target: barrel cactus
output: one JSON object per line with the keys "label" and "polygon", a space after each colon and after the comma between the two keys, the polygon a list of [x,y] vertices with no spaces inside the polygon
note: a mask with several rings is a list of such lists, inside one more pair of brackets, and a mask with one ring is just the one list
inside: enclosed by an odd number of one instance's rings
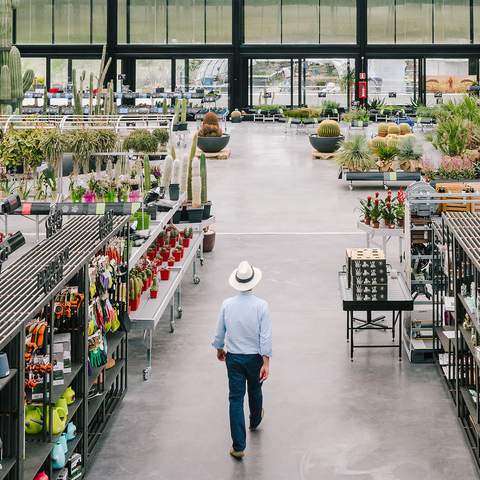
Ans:
{"label": "barrel cactus", "polygon": [[381,137],[386,137],[388,134],[388,129],[389,125],[386,123],[380,123],[378,126],[378,136]]}
{"label": "barrel cactus", "polygon": [[399,143],[399,138],[396,136],[391,136],[386,140],[388,141],[386,143],[388,147],[398,147]]}
{"label": "barrel cactus", "polygon": [[399,126],[400,131],[400,135],[405,135],[409,133],[411,133],[411,129],[409,125],[406,123],[401,123]]}
{"label": "barrel cactus", "polygon": [[400,127],[396,124],[390,123],[392,124],[388,124],[388,134],[392,134],[399,135],[400,133]]}
{"label": "barrel cactus", "polygon": [[369,147],[370,145],[371,150],[375,152],[381,146],[386,146],[388,141],[386,137],[379,136],[375,136],[369,143]]}
{"label": "barrel cactus", "polygon": [[341,132],[340,133],[340,128],[339,123],[333,120],[323,120],[320,124],[317,131],[318,136],[323,137],[339,137]]}

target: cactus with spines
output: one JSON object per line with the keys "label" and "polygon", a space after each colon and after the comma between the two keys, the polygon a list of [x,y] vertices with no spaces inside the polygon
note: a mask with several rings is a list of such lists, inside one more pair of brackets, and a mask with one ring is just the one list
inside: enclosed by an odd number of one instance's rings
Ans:
{"label": "cactus with spines", "polygon": [[405,135],[409,133],[411,133],[411,129],[409,125],[406,123],[402,123],[399,125],[400,131],[400,135]]}
{"label": "cactus with spines", "polygon": [[369,143],[370,149],[375,152],[377,151],[380,146],[386,146],[387,144],[387,139],[386,137],[376,136],[378,137],[374,137]]}
{"label": "cactus with spines", "polygon": [[174,184],[180,184],[180,172],[181,164],[180,160],[176,159],[173,162],[173,170],[171,183]]}
{"label": "cactus with spines", "polygon": [[12,100],[11,89],[11,77],[10,70],[8,65],[2,65],[0,72],[0,106],[2,115],[8,115],[12,114],[12,106],[9,102]]}
{"label": "cactus with spines", "polygon": [[339,137],[340,135],[340,128],[339,123],[333,120],[323,120],[320,124],[318,128],[317,133],[319,137]]}
{"label": "cactus with spines", "polygon": [[162,109],[162,113],[165,115],[169,114],[168,113],[168,108],[167,99],[165,99],[167,98],[163,99]]}
{"label": "cactus with spines", "polygon": [[181,112],[181,118],[180,122],[184,125],[187,121],[187,114],[188,102],[186,98],[184,98],[182,99]]}
{"label": "cactus with spines", "polygon": [[152,187],[151,182],[151,170],[149,156],[145,154],[143,161],[143,167],[144,173],[143,171],[144,179],[144,190],[146,191],[150,191]]}
{"label": "cactus with spines", "polygon": [[11,91],[12,99],[18,101],[23,98],[23,82],[21,70],[21,57],[20,52],[17,47],[13,46],[10,51],[8,65],[10,69],[11,79]]}
{"label": "cactus with spines", "polygon": [[176,125],[179,123],[180,117],[180,105],[181,107],[179,100],[177,99],[175,103],[174,112],[173,124]]}
{"label": "cactus with spines", "polygon": [[200,157],[200,166],[201,188],[201,200],[202,204],[205,204],[208,200],[207,176],[207,164],[206,157],[204,153],[202,153]]}
{"label": "cactus with spines", "polygon": [[188,176],[188,168],[189,158],[186,154],[182,157],[180,167],[180,191],[183,193],[187,192]]}
{"label": "cactus with spines", "polygon": [[94,86],[93,88],[94,81],[94,77],[93,72],[91,72],[89,78],[89,115],[92,115],[93,113],[93,92]]}
{"label": "cactus with spines", "polygon": [[188,169],[187,192],[187,199],[188,201],[192,201],[192,164],[194,159],[196,155],[198,139],[198,133],[194,133],[196,134],[193,136],[191,148],[188,163]]}
{"label": "cactus with spines", "polygon": [[391,134],[398,135],[400,134],[400,128],[397,124],[391,123],[392,124],[388,124],[388,134],[391,135]]}
{"label": "cactus with spines", "polygon": [[43,113],[47,113],[47,111],[49,104],[48,92],[45,88],[43,95]]}
{"label": "cactus with spines", "polygon": [[34,79],[34,71],[30,69],[27,69],[23,75],[23,82],[22,80],[23,88],[23,94],[25,94],[32,86]]}
{"label": "cactus with spines", "polygon": [[161,181],[162,185],[164,188],[168,188],[171,183],[172,178],[173,164],[174,163],[172,157],[169,155],[166,156],[164,168],[162,174]]}
{"label": "cactus with spines", "polygon": [[194,158],[192,162],[192,179],[191,183],[192,197],[191,202],[193,208],[201,208],[202,204],[202,183],[200,175],[200,161],[198,158]]}
{"label": "cactus with spines", "polygon": [[73,106],[75,115],[83,115],[83,107],[82,103],[83,97],[84,83],[86,75],[86,71],[83,71],[79,79],[81,83],[77,83],[77,74],[75,69],[73,69],[72,74]]}
{"label": "cactus with spines", "polygon": [[388,134],[389,125],[386,123],[379,123],[378,126],[378,136],[381,137],[386,137]]}

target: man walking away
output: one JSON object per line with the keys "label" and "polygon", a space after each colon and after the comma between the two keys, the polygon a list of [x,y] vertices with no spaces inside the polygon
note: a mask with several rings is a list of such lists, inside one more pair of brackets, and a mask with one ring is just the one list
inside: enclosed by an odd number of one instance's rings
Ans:
{"label": "man walking away", "polygon": [[268,304],[253,294],[253,288],[258,285],[262,278],[262,272],[244,260],[232,273],[229,280],[230,285],[240,293],[224,301],[219,316],[216,335],[212,344],[217,350],[217,360],[226,362],[229,382],[229,410],[231,434],[233,443],[230,455],[237,459],[241,459],[245,456],[246,440],[246,433],[244,411],[244,398],[247,384],[250,415],[250,431],[256,430],[263,418],[263,404],[262,385],[269,375],[269,363],[272,352],[272,327]]}

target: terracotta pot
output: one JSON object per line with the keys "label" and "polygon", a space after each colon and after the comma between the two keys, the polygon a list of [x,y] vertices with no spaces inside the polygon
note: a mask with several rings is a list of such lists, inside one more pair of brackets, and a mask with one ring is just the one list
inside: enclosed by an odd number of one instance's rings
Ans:
{"label": "terracotta pot", "polygon": [[216,232],[212,231],[208,231],[205,235],[204,237],[203,244],[203,252],[206,253],[210,252],[214,249],[216,236]]}
{"label": "terracotta pot", "polygon": [[393,229],[396,227],[395,223],[390,223],[388,226],[388,228]]}
{"label": "terracotta pot", "polygon": [[372,226],[374,227],[372,228],[376,228],[378,229],[380,225],[378,221],[377,222],[373,222]]}
{"label": "terracotta pot", "polygon": [[170,270],[166,269],[162,269],[160,272],[160,277],[162,281],[168,281],[170,277]]}
{"label": "terracotta pot", "polygon": [[367,225],[370,225],[371,223],[371,219],[367,217],[367,218],[364,219],[364,223]]}
{"label": "terracotta pot", "polygon": [[400,228],[404,228],[405,224],[405,220],[404,219],[401,219],[397,220],[397,223]]}
{"label": "terracotta pot", "polygon": [[155,290],[150,290],[150,298],[152,299],[156,299],[158,294],[158,291],[157,290],[153,291]]}

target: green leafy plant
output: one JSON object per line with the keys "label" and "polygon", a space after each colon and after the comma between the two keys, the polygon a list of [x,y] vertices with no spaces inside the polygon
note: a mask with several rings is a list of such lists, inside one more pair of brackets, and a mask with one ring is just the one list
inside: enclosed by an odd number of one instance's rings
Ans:
{"label": "green leafy plant", "polygon": [[339,107],[340,109],[340,105],[338,102],[331,100],[325,100],[321,105],[321,114],[323,115],[327,115],[331,113],[338,113]]}
{"label": "green leafy plant", "polygon": [[383,109],[385,104],[385,98],[381,99],[375,98],[376,99],[369,100],[366,106],[368,110],[378,110],[376,111]]}
{"label": "green leafy plant", "polygon": [[465,121],[461,118],[457,118],[456,116],[452,116],[444,119],[438,124],[433,143],[433,145],[444,154],[450,156],[454,156],[463,155],[466,151],[468,139],[468,130]]}
{"label": "green leafy plant", "polygon": [[136,152],[147,153],[155,153],[158,148],[158,140],[156,136],[152,133],[145,129],[138,129],[131,132],[123,142],[123,148],[126,152],[132,150]]}
{"label": "green leafy plant", "polygon": [[369,195],[366,200],[361,200],[360,202],[362,214],[364,219],[367,220],[371,219],[371,211],[373,207],[373,204],[371,195]]}
{"label": "green leafy plant", "polygon": [[165,145],[168,143],[170,135],[169,134],[168,130],[163,128],[159,128],[161,129],[156,129],[152,132],[158,141],[159,145]]}
{"label": "green leafy plant", "polygon": [[400,149],[396,148],[398,147],[379,144],[376,149],[379,159],[384,162],[389,162],[393,160],[398,154]]}
{"label": "green leafy plant", "polygon": [[367,171],[377,166],[370,150],[366,137],[362,135],[356,135],[343,140],[338,151],[336,152],[335,157],[337,163],[340,167],[354,171]]}
{"label": "green leafy plant", "polygon": [[15,129],[11,128],[5,134],[0,145],[0,164],[7,168],[18,167],[23,165],[28,168],[33,169],[41,165],[45,158],[45,154],[41,147],[41,141],[42,129]]}
{"label": "green leafy plant", "polygon": [[369,115],[368,111],[364,108],[353,108],[348,112],[344,113],[342,116],[342,120],[348,122],[360,122],[367,123],[369,120]]}

